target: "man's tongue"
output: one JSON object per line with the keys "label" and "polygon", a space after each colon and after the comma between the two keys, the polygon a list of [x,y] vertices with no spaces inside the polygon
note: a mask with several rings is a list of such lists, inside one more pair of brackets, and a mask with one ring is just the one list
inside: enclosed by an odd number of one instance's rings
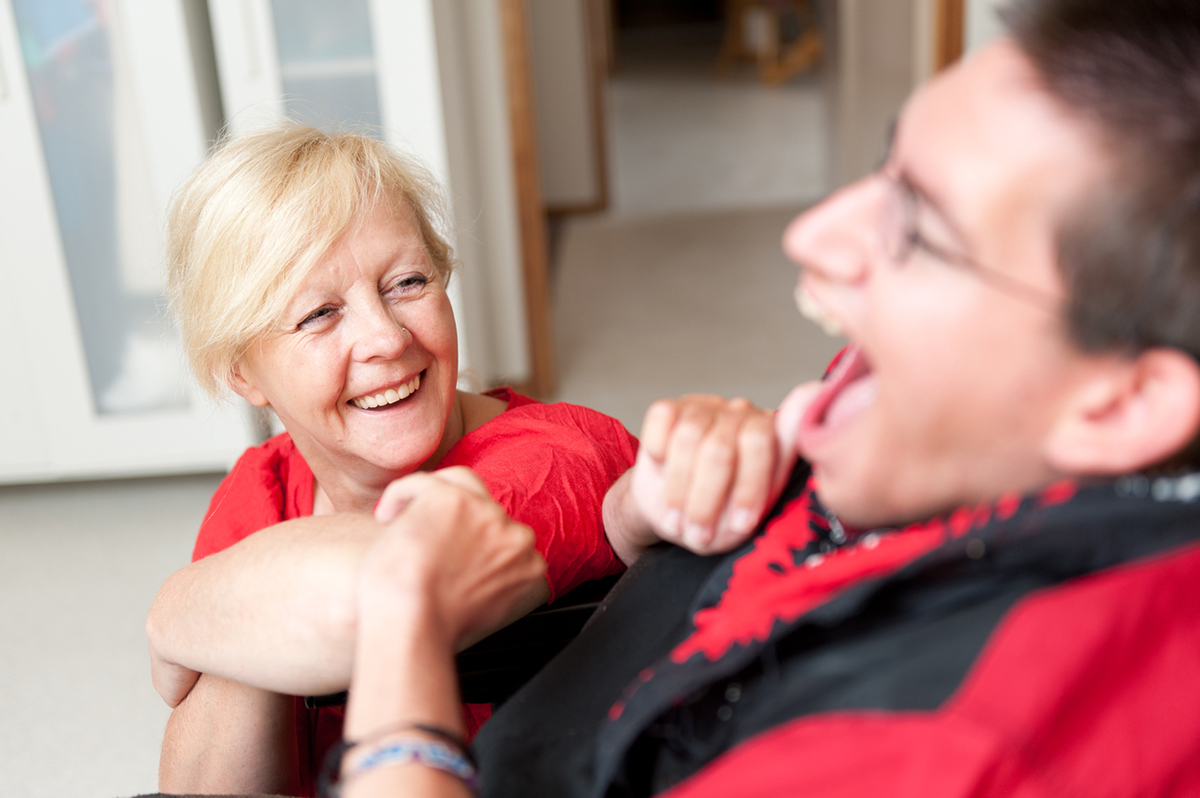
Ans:
{"label": "man's tongue", "polygon": [[873,403],[878,391],[878,382],[873,372],[858,377],[843,387],[835,396],[825,412],[823,423],[827,428],[835,428],[867,408]]}
{"label": "man's tongue", "polygon": [[878,389],[878,382],[858,344],[851,344],[845,351],[831,374],[827,377],[821,394],[810,411],[812,417],[808,420],[816,427],[831,430],[848,421],[871,405],[875,399]]}

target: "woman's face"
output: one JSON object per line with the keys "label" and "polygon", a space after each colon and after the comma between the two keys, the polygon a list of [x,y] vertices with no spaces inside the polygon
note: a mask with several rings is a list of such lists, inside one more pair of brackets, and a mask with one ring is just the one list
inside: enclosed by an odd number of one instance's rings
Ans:
{"label": "woman's face", "polygon": [[412,215],[378,206],[345,234],[306,278],[287,309],[278,328],[251,347],[238,366],[233,389],[256,406],[272,406],[326,491],[347,479],[357,483],[351,489],[381,490],[389,480],[418,468],[438,451],[455,399],[457,376],[457,339],[455,323],[444,280],[432,263]]}

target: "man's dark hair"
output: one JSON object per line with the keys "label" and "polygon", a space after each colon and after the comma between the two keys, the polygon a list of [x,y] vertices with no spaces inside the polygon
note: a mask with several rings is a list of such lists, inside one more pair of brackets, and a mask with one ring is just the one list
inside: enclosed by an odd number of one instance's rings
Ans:
{"label": "man's dark hair", "polygon": [[1122,351],[1135,354],[1155,346],[1172,346],[1200,359],[1200,0],[1017,0],[1003,13],[1013,38],[1034,65],[1052,96],[1093,125],[1112,155],[1112,178],[1062,224],[1058,244],[1059,263],[1071,299],[1066,315],[1071,336],[1086,351]]}

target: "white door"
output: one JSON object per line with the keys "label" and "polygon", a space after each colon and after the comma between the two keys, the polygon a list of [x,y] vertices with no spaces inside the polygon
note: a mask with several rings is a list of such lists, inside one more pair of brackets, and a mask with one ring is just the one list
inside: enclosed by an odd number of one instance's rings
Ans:
{"label": "white door", "polygon": [[217,406],[201,395],[187,374],[178,335],[163,304],[163,220],[171,192],[204,157],[205,141],[180,0],[0,0],[0,296],[7,311],[7,334],[0,336],[0,482],[208,470],[227,467],[253,437],[248,414],[237,405]]}

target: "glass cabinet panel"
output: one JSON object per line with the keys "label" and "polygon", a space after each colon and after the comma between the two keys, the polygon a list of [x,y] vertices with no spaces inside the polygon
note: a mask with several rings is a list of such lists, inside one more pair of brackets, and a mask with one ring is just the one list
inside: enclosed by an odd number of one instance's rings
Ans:
{"label": "glass cabinet panel", "polygon": [[366,0],[344,0],[334,3],[323,0],[272,0],[272,12],[282,87],[287,103],[287,114],[293,118],[318,126],[366,124],[376,131],[381,124],[369,11]]}
{"label": "glass cabinet panel", "polygon": [[188,405],[180,344],[163,306],[161,214],[151,180],[148,151],[119,11],[111,0],[12,0],[36,118],[89,373],[95,409],[101,415],[179,407]]}

